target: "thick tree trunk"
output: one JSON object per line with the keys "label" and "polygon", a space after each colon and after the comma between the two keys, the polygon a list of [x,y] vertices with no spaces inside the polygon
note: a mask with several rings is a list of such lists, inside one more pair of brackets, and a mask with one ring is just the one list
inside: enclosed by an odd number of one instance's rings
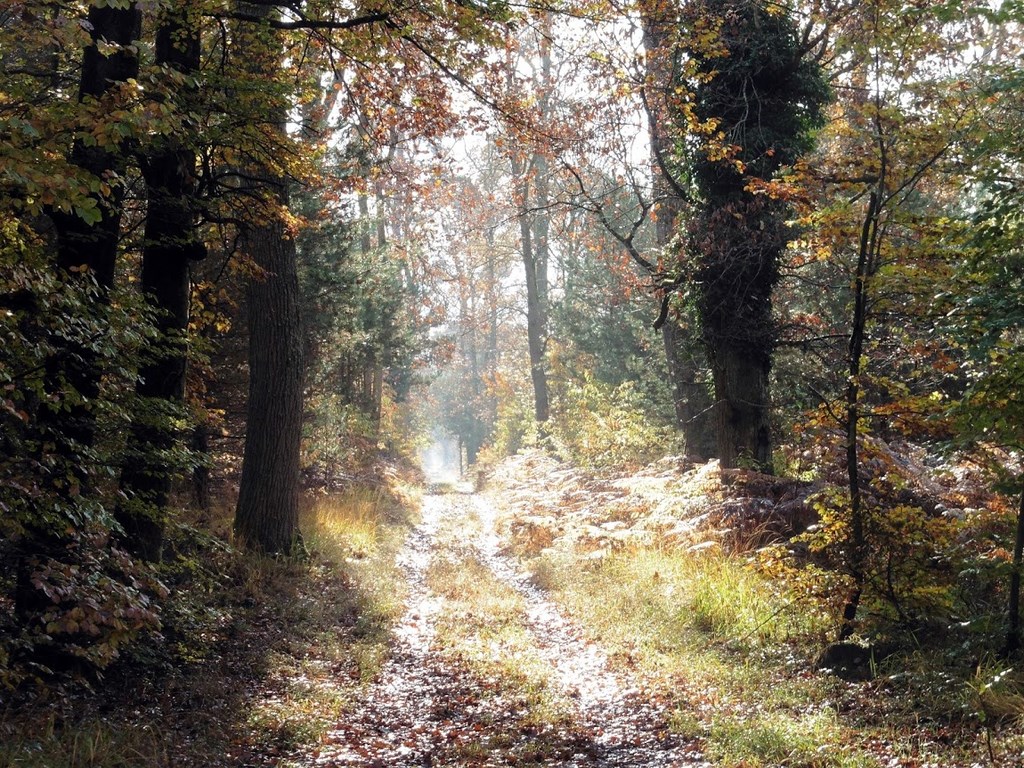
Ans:
{"label": "thick tree trunk", "polygon": [[[706,317],[706,334],[714,386],[717,453],[722,468],[748,467],[770,474],[774,472],[770,416],[770,395],[769,378],[771,362],[770,347],[759,349],[742,341],[738,343],[727,333],[717,333]],[[770,328],[770,317],[759,320]]]}
{"label": "thick tree trunk", "polygon": [[784,226],[765,202],[740,197],[736,202],[712,204],[699,226],[707,228],[701,236],[705,247],[698,279],[702,285],[701,318],[714,384],[717,454],[723,468],[746,466],[768,473],[773,472],[769,382],[774,340],[774,329],[771,313],[771,296],[777,274],[779,256],[785,244]]}
{"label": "thick tree trunk", "polygon": [[[248,547],[271,554],[290,554],[299,541],[300,452],[303,410],[303,343],[300,315],[295,243],[287,234],[282,221],[276,218],[263,225],[251,224],[245,228],[244,243],[246,252],[265,275],[263,279],[251,279],[247,288],[250,378],[246,436],[239,496],[234,523],[235,535]],[[281,205],[287,205],[287,194],[281,193]]]}
{"label": "thick tree trunk", "polygon": [[716,456],[718,451],[716,438],[717,426],[714,421],[714,403],[706,386],[700,379],[701,369],[706,366],[706,357],[699,341],[690,337],[673,318],[669,317],[661,329],[662,338],[668,368],[677,428],[682,432],[688,454],[693,457],[702,459]]}
{"label": "thick tree trunk", "polygon": [[689,170],[700,208],[688,231],[689,249],[698,267],[692,284],[699,296],[702,329],[714,375],[720,461],[727,467],[745,460],[760,471],[773,472],[768,383],[776,335],[772,314],[772,299],[785,249],[792,233],[787,224],[793,213],[783,196],[756,193],[751,187],[752,180],[771,181],[783,166],[790,165],[813,146],[812,127],[824,121],[825,81],[820,69],[798,42],[798,29],[785,8],[770,10],[759,4],[717,0],[682,10],[705,18],[708,11],[719,23],[720,50],[709,52],[701,41],[689,41],[688,60],[694,69],[693,117],[716,124],[716,138],[692,131]]}
{"label": "thick tree trunk", "polygon": [[[184,404],[190,293],[189,261],[205,257],[205,247],[196,234],[192,203],[195,193],[195,150],[180,145],[177,137],[169,136],[139,158],[146,184],[148,204],[142,257],[141,292],[155,312],[158,334],[144,351],[136,391],[140,405],[129,439],[120,484],[128,499],[118,507],[117,518],[123,528],[128,551],[153,562],[160,558],[167,503],[176,469],[166,456],[182,439],[175,425]],[[156,61],[184,75],[198,70],[200,58],[198,19],[190,19],[187,8],[163,16],[156,37]]]}
{"label": "thick tree trunk", "polygon": [[712,371],[717,403],[714,407],[718,440],[718,457],[722,467],[727,468],[743,465],[771,473],[772,450],[769,414],[769,383],[770,361],[761,356],[751,354],[748,349],[721,345],[712,355]]}
{"label": "thick tree trunk", "polygon": [[[261,274],[247,283],[249,346],[249,395],[247,407],[246,436],[239,495],[234,522],[234,533],[245,546],[270,554],[292,554],[301,540],[298,525],[300,489],[300,456],[303,413],[304,356],[295,240],[287,231],[281,213],[289,206],[288,181],[260,166],[270,159],[253,156],[250,190],[261,195],[265,203],[242,228],[242,246]],[[277,77],[282,55],[278,37],[268,26],[243,30],[239,36],[239,51],[253,83]],[[277,119],[283,144],[288,104],[270,95],[263,107],[271,120]],[[244,3],[239,5],[254,15],[268,16],[275,11],[269,6]]]}

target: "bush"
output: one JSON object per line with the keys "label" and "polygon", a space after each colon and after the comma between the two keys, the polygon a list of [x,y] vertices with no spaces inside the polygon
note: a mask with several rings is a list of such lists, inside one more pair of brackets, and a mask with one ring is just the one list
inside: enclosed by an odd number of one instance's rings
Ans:
{"label": "bush", "polygon": [[13,605],[2,623],[12,625],[2,635],[6,638],[7,648],[0,647],[0,680],[12,687],[30,677],[41,678],[60,671],[70,670],[75,673],[89,673],[104,669],[118,658],[123,647],[144,635],[157,632],[161,626],[157,602],[168,597],[168,590],[147,567],[136,563],[127,554],[112,543],[109,529],[92,524],[85,530],[68,535],[60,546],[45,554],[25,557],[22,562],[28,595],[15,612]]}
{"label": "bush", "polygon": [[488,453],[496,457],[513,455],[522,449],[537,444],[537,432],[531,390],[526,386],[516,387],[504,377],[497,377],[492,388],[497,401],[496,418]]}
{"label": "bush", "polygon": [[558,394],[556,413],[551,424],[552,435],[560,452],[577,465],[590,468],[629,467],[641,466],[672,450],[674,444],[679,438],[674,429],[651,418],[643,398],[632,381],[614,387],[596,381],[586,374],[581,382],[569,381]]}

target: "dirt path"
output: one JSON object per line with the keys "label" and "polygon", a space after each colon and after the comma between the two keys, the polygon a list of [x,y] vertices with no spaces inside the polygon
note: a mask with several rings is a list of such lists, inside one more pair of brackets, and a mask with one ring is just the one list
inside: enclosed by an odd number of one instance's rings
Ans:
{"label": "dirt path", "polygon": [[[606,656],[574,627],[512,561],[501,553],[501,543],[495,528],[495,513],[482,497],[467,493],[426,495],[421,520],[397,558],[410,586],[407,610],[396,628],[393,652],[379,679],[345,722],[339,724],[309,764],[321,766],[497,766],[514,765],[698,767],[708,765],[667,731],[665,709],[610,669]],[[568,703],[573,723],[569,728],[544,730],[524,721],[515,707],[505,707],[493,680],[483,680],[434,648],[435,622],[444,600],[429,590],[426,577],[432,558],[437,554],[441,530],[455,531],[461,547],[468,550],[502,582],[519,593],[525,606],[525,621],[539,655],[550,667],[552,685]]]}

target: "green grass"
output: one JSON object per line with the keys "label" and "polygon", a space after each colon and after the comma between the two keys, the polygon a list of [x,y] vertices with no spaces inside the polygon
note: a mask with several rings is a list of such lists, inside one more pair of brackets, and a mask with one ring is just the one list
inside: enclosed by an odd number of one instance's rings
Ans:
{"label": "green grass", "polygon": [[806,669],[806,661],[794,653],[798,643],[811,646],[827,628],[824,618],[807,611],[748,566],[743,559],[712,549],[699,552],[653,548],[621,549],[600,561],[585,561],[566,554],[535,560],[537,579],[611,651],[617,663],[630,666],[675,697],[676,709],[671,726],[683,735],[701,741],[707,756],[722,766],[805,766],[809,768],[850,768],[879,764],[849,745],[849,733],[829,708],[829,684],[810,674],[786,674],[789,668]]}
{"label": "green grass", "polygon": [[859,754],[841,747],[842,729],[837,722],[834,712],[826,710],[798,715],[776,712],[756,715],[750,718],[722,717],[712,721],[708,738],[708,756],[718,764],[724,766],[743,766],[747,768],[774,768],[782,766],[797,768],[866,768],[879,765],[877,761],[867,755]]}
{"label": "green grass", "polygon": [[662,689],[676,703],[671,725],[676,732],[699,743],[708,758],[722,768],[789,766],[813,768],[861,768],[889,764],[961,766],[1022,764],[1010,757],[1024,753],[1024,670],[1018,665],[984,662],[973,673],[922,647],[878,661],[876,680],[853,685],[814,670],[812,660],[834,634],[832,619],[751,568],[746,559],[711,548],[698,552],[656,547],[625,548],[596,560],[564,548],[541,555],[531,541],[541,535],[529,530],[518,544],[529,559],[536,580],[609,650],[614,661]]}

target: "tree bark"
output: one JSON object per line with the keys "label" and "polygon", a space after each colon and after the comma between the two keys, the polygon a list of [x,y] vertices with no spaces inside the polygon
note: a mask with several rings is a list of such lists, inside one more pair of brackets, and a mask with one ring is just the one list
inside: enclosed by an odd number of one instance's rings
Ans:
{"label": "tree bark", "polygon": [[[152,562],[160,559],[168,499],[175,474],[174,464],[166,455],[181,443],[181,435],[174,425],[184,405],[190,294],[189,261],[205,257],[205,247],[197,235],[192,207],[196,189],[196,152],[175,136],[168,136],[139,156],[148,199],[142,259],[141,292],[154,311],[158,334],[144,349],[136,389],[139,409],[131,430],[121,477],[121,487],[128,499],[119,505],[117,513],[129,551]],[[186,75],[197,72],[200,60],[198,21],[186,6],[163,14],[156,35],[156,63]],[[156,98],[162,102],[167,96],[161,92]]]}
{"label": "tree bark", "polygon": [[526,277],[527,297],[527,332],[531,379],[534,392],[535,419],[538,424],[545,424],[550,419],[550,406],[545,355],[547,324],[547,297],[541,291],[546,285],[546,280],[541,280],[540,267],[533,241],[533,228],[530,215],[525,208],[529,189],[528,170],[524,170],[522,185],[522,209],[520,213],[520,226],[522,257]]}
{"label": "tree bark", "polygon": [[[291,554],[299,540],[300,455],[303,406],[304,362],[295,243],[286,233],[280,217],[266,223],[246,225],[244,233],[245,251],[266,276],[250,279],[247,288],[250,381],[247,411],[247,427],[240,488],[234,523],[235,534],[247,547],[271,554]],[[289,197],[283,191],[279,193],[279,204],[286,206]]]}
{"label": "tree bark", "polygon": [[689,168],[700,206],[689,231],[689,247],[698,265],[692,286],[699,295],[702,330],[714,376],[720,462],[726,467],[746,461],[763,472],[773,473],[770,419],[769,376],[776,337],[772,314],[772,296],[791,231],[786,223],[792,213],[784,196],[759,194],[751,188],[751,181],[771,182],[783,167],[793,164],[814,145],[813,127],[824,123],[823,108],[829,94],[820,66],[799,42],[799,31],[786,8],[769,9],[758,3],[711,0],[684,9],[693,18],[707,20],[710,13],[718,26],[719,50],[708,50],[705,40],[688,41],[693,84],[692,117],[716,125],[714,137],[695,130]]}
{"label": "tree bark", "polygon": [[701,266],[696,276],[702,288],[700,308],[704,339],[712,371],[718,457],[722,468],[745,466],[767,473],[773,473],[769,380],[774,341],[774,329],[771,312],[771,296],[777,276],[779,256],[785,245],[784,225],[768,203],[752,199],[741,192],[734,200],[714,202],[697,220],[694,229],[700,231]]}
{"label": "tree bark", "polygon": [[751,355],[748,349],[720,343],[712,352],[712,371],[716,400],[714,411],[716,420],[717,452],[721,467],[728,468],[744,465],[770,473],[772,469],[772,447],[769,414],[769,384],[770,362],[761,355]]}
{"label": "tree bark", "polygon": [[[550,400],[547,376],[546,357],[548,322],[548,206],[549,184],[547,162],[535,146],[528,153],[511,155],[511,163],[516,189],[522,260],[526,279],[527,299],[527,332],[531,379],[533,387],[535,420],[543,432],[550,417]],[[543,121],[548,118],[551,82],[550,15],[544,15],[544,28],[539,41],[540,79],[533,83],[538,93],[537,119]],[[515,89],[514,66],[510,60],[507,64],[507,87],[511,94]]]}
{"label": "tree bark", "polygon": [[[203,460],[194,467],[191,480],[192,496],[192,503],[204,512],[210,512],[212,508],[211,479],[210,466],[208,460]],[[207,423],[203,422],[195,426],[192,437],[192,449],[206,459],[210,452],[210,431]]]}
{"label": "tree bark", "polygon": [[661,329],[662,341],[665,352],[673,401],[676,426],[683,434],[687,452],[690,456],[700,459],[715,457],[717,453],[716,426],[713,419],[714,404],[706,386],[700,379],[700,370],[706,366],[706,357],[698,341],[690,337],[674,318],[669,317]]}
{"label": "tree bark", "polygon": [[[249,395],[247,407],[247,426],[240,488],[234,523],[235,535],[247,547],[270,554],[291,554],[299,544],[300,451],[303,414],[304,357],[295,240],[286,230],[282,213],[289,205],[288,182],[268,169],[269,158],[253,156],[251,191],[261,196],[264,203],[241,228],[243,248],[261,274],[248,280],[246,293],[248,312],[249,348]],[[280,68],[282,52],[276,35],[266,24],[240,32],[239,50],[252,82],[275,79]],[[271,97],[263,107],[277,121],[282,143],[287,142],[284,131],[288,105]],[[253,3],[241,5],[261,18],[269,19],[272,8]]]}
{"label": "tree bark", "polygon": [[[653,197],[657,204],[655,226],[655,240],[658,251],[666,262],[676,236],[685,203],[666,176],[669,160],[675,148],[669,133],[671,107],[668,102],[674,89],[672,36],[679,23],[678,18],[665,12],[665,3],[641,9],[642,16],[648,123],[651,146]],[[688,453],[699,458],[715,457],[717,449],[712,400],[706,386],[700,381],[702,371],[707,371],[707,360],[698,334],[688,332],[670,315],[661,327],[662,338],[673,399],[676,427],[682,432]]]}

